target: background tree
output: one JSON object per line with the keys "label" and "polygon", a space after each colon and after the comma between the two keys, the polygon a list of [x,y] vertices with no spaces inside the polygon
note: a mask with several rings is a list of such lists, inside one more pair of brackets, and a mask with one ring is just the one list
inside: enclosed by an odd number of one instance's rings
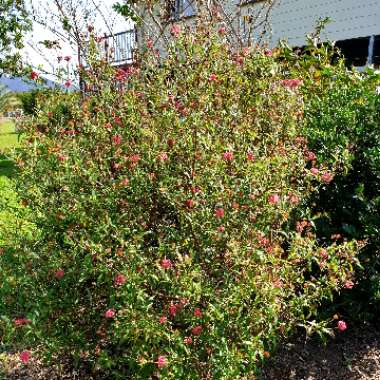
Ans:
{"label": "background tree", "polygon": [[0,0],[0,76],[5,72],[15,73],[20,71],[22,68],[21,57],[18,51],[23,48],[23,37],[25,32],[31,28],[31,22],[25,7],[24,0]]}

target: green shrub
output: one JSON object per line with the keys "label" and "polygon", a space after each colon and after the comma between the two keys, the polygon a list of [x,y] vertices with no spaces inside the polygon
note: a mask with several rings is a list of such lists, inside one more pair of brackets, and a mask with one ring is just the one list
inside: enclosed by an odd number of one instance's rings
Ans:
{"label": "green shrub", "polygon": [[360,260],[363,268],[356,273],[354,289],[349,289],[338,299],[334,302],[334,307],[339,306],[340,311],[359,321],[379,316],[380,309],[380,187],[380,97],[378,90],[380,83],[380,73],[372,70],[362,74],[342,68],[334,72],[325,68],[325,74],[316,85],[320,90],[305,95],[305,133],[308,137],[310,148],[318,154],[318,159],[324,162],[338,163],[341,169],[331,184],[320,191],[314,200],[314,210],[322,216],[316,221],[319,239],[327,243],[331,242],[331,236],[343,235],[347,238],[365,241],[367,246],[361,251]]}
{"label": "green shrub", "polygon": [[[301,137],[303,101],[300,78],[283,74],[288,62],[257,49],[231,53],[219,36],[181,34],[166,58],[158,62],[156,55],[148,52],[140,65],[121,73],[96,61],[85,81],[98,90],[83,100],[79,94],[53,96],[45,100],[35,120],[21,127],[29,144],[18,158],[20,169],[18,192],[33,214],[39,236],[6,251],[0,258],[0,299],[0,334],[5,345],[16,341],[24,351],[38,345],[47,356],[68,355],[92,363],[109,378],[148,379],[244,379],[252,375],[279,338],[298,325],[322,332],[327,324],[312,322],[318,307],[351,279],[357,249],[355,243],[318,244],[307,210],[297,220],[291,217],[321,182],[329,182],[333,176],[326,165],[317,174],[305,167],[309,159],[305,139]],[[53,110],[64,105],[72,119],[56,118]]]}

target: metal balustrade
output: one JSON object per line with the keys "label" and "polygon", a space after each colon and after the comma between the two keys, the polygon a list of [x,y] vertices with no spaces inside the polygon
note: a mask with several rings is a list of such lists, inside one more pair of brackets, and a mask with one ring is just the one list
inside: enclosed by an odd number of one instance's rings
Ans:
{"label": "metal balustrade", "polygon": [[137,47],[137,34],[135,28],[123,32],[117,33],[110,35],[105,35],[100,43],[101,52],[107,60],[109,62],[113,65],[120,65],[129,64],[133,62],[133,58],[134,52]]}

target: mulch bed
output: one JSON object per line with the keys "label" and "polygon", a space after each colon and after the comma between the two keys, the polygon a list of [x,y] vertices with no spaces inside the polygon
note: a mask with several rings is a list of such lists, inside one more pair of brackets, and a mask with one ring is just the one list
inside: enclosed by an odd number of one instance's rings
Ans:
{"label": "mulch bed", "polygon": [[350,330],[350,328],[343,333],[339,333],[335,339],[331,339],[325,346],[316,340],[310,339],[305,342],[304,337],[295,339],[292,341],[284,344],[273,357],[267,363],[263,369],[263,377],[259,380],[380,380],[380,333],[377,327],[373,326],[365,326]]}
{"label": "mulch bed", "polygon": [[[274,356],[269,360],[262,370],[262,376],[259,380],[380,380],[380,332],[376,326],[365,326],[360,328],[349,329],[339,334],[325,346],[316,340],[310,339],[305,342],[304,338],[299,337],[283,344]],[[6,374],[3,380],[94,380],[85,370],[73,371],[62,369],[60,370],[56,367],[44,367],[38,360],[32,360],[26,365],[20,364],[17,356],[10,356],[6,361]]]}

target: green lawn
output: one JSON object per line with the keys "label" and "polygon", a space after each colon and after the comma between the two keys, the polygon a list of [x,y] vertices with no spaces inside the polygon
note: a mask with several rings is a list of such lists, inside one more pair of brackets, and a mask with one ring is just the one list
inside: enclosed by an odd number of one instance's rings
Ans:
{"label": "green lawn", "polygon": [[7,157],[9,152],[12,148],[17,147],[19,143],[18,139],[18,135],[15,131],[15,127],[13,122],[9,120],[5,119],[0,119],[0,177],[2,176],[11,177],[14,173],[14,165],[12,161]]}

